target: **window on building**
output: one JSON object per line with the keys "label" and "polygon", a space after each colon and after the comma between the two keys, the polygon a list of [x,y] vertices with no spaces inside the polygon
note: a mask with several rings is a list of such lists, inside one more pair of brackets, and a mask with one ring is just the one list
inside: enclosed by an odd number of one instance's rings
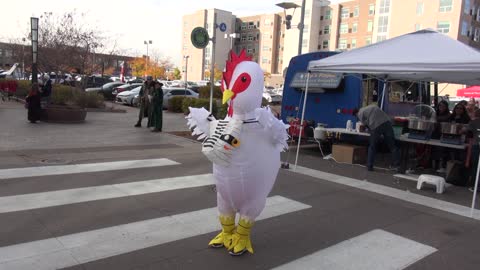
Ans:
{"label": "window on building", "polygon": [[352,33],[357,33],[358,29],[358,23],[354,22],[356,23],[353,23],[352,28]]}
{"label": "window on building", "polygon": [[247,23],[246,22],[242,22],[241,26],[241,30],[246,30],[247,28]]}
{"label": "window on building", "polygon": [[347,40],[345,39],[341,39],[339,40],[339,44],[338,48],[341,49],[346,49],[347,47]]}
{"label": "window on building", "polygon": [[305,9],[305,14],[304,14],[306,18],[310,17],[311,13],[310,9]]}
{"label": "window on building", "polygon": [[263,46],[262,49],[264,51],[270,51],[271,50],[269,46]]}
{"label": "window on building", "polygon": [[348,18],[349,16],[349,9],[347,8],[341,8],[341,18]]}
{"label": "window on building", "polygon": [[367,37],[365,40],[365,45],[369,45],[373,42],[371,42],[371,37]]}
{"label": "window on building", "polygon": [[324,26],[323,34],[329,34],[330,32],[330,25],[325,25],[327,26]]}
{"label": "window on building", "polygon": [[368,32],[372,32],[373,30],[373,21],[371,20],[369,20],[367,26],[367,30]]}
{"label": "window on building", "polygon": [[441,33],[449,33],[450,23],[451,22],[445,21],[441,21],[437,22],[437,31]]}
{"label": "window on building", "polygon": [[322,49],[327,50],[329,49],[329,40],[324,40],[322,43]]}
{"label": "window on building", "polygon": [[382,14],[389,13],[390,5],[390,0],[382,0],[380,1],[379,10],[379,14]]}
{"label": "window on building", "polygon": [[246,41],[247,37],[248,36],[244,33],[242,33],[241,36],[241,41]]}
{"label": "window on building", "polygon": [[327,20],[331,19],[331,9],[328,8],[325,13],[325,20]]}
{"label": "window on building", "polygon": [[480,40],[480,28],[476,28],[475,31],[474,37],[474,41],[479,42]]}
{"label": "window on building", "polygon": [[348,24],[341,24],[340,27],[340,33],[343,34],[348,33]]}
{"label": "window on building", "polygon": [[310,32],[309,31],[309,25],[308,24],[304,24],[303,32],[306,33]]}
{"label": "window on building", "polygon": [[[466,0],[462,1],[464,2],[464,12],[465,14],[469,14],[470,12],[471,4],[470,0]],[[450,11],[451,9],[451,2],[450,4],[450,10],[447,11]]]}
{"label": "window on building", "polygon": [[476,16],[476,20],[480,22],[480,8],[478,8],[477,11]]}
{"label": "window on building", "polygon": [[356,48],[357,46],[357,44],[356,39],[352,39],[351,42],[351,48]]}
{"label": "window on building", "polygon": [[439,0],[439,12],[448,12],[452,10],[452,0]]}
{"label": "window on building", "polygon": [[355,6],[354,8],[354,12],[353,13],[354,17],[358,17],[359,15],[359,6]]}
{"label": "window on building", "polygon": [[252,34],[248,34],[247,39],[249,41],[253,41],[254,39],[253,35]]}
{"label": "window on building", "polygon": [[388,16],[379,16],[378,23],[378,32],[381,33],[386,33],[388,29]]}
{"label": "window on building", "polygon": [[270,32],[265,32],[262,36],[264,40],[270,39],[271,37]]}
{"label": "window on building", "polygon": [[466,36],[468,36],[468,27],[469,29],[467,21],[462,21],[461,35]]}
{"label": "window on building", "polygon": [[369,13],[367,13],[371,16],[373,16],[375,13],[375,4],[369,4]]}
{"label": "window on building", "polygon": [[421,29],[421,24],[417,24],[419,23],[415,24],[415,29],[413,30],[418,31]]}
{"label": "window on building", "polygon": [[255,23],[253,22],[248,22],[248,27],[246,28],[250,29],[254,29],[255,27]]}
{"label": "window on building", "polygon": [[417,4],[416,11],[416,15],[419,16],[423,14],[424,10],[424,3],[422,2],[418,2]]}
{"label": "window on building", "polygon": [[387,40],[386,35],[377,35],[377,39],[376,42],[380,42],[386,40],[386,38]]}
{"label": "window on building", "polygon": [[265,19],[264,22],[265,27],[266,26],[270,26],[271,24],[271,20],[269,19]]}
{"label": "window on building", "polygon": [[248,45],[247,48],[247,53],[252,54],[253,53],[253,49],[251,45]]}
{"label": "window on building", "polygon": [[302,43],[302,47],[305,48],[307,48],[309,44],[309,40],[307,39],[303,39]]}
{"label": "window on building", "polygon": [[264,57],[262,57],[262,64],[267,64],[268,62],[268,58]]}

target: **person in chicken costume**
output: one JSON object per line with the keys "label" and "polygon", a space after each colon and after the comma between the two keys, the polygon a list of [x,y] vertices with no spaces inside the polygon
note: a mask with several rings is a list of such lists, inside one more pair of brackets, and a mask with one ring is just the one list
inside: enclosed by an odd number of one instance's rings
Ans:
{"label": "person in chicken costume", "polygon": [[[204,139],[202,151],[213,164],[213,173],[217,190],[217,202],[222,230],[216,237],[209,242],[210,247],[219,248],[224,247],[228,249],[231,255],[241,255],[247,251],[253,253],[250,237],[250,232],[255,220],[265,207],[266,199],[272,188],[277,176],[280,165],[280,153],[287,148],[288,135],[286,131],[288,126],[274,116],[269,108],[261,108],[264,85],[264,74],[260,66],[247,57],[244,50],[237,56],[234,52],[230,52],[230,59],[226,65],[222,83],[223,103],[228,103],[228,116],[223,120],[217,120],[205,109],[190,108],[190,113],[187,117],[189,126],[193,131],[193,135],[199,135],[199,140]],[[236,217],[239,213],[238,223],[236,225]]]}

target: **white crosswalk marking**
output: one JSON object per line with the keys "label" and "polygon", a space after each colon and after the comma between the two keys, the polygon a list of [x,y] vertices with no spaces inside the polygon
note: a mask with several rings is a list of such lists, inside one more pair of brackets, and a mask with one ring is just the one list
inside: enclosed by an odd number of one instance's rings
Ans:
{"label": "white crosswalk marking", "polygon": [[177,162],[163,158],[158,159],[135,160],[123,161],[107,162],[99,163],[83,164],[67,165],[45,166],[23,168],[1,169],[0,172],[0,179],[4,179],[28,177],[39,176],[55,175],[70,174],[105,171],[131,169],[153,167],[159,166],[180,165]]}
{"label": "white crosswalk marking", "polygon": [[[216,207],[202,210],[154,219],[137,222],[101,229],[26,243],[3,247],[0,248],[0,269],[33,269],[37,270],[50,269],[56,269],[96,260],[170,242],[216,231],[219,227]],[[311,206],[279,196],[267,198],[266,208],[257,220],[261,220],[310,208]]]}
{"label": "white crosswalk marking", "polygon": [[348,240],[286,264],[273,269],[277,270],[298,269],[306,270],[313,269],[344,270],[394,270],[403,269],[423,258],[437,251],[437,249],[396,235],[382,230],[377,229]]}
{"label": "white crosswalk marking", "polygon": [[20,195],[0,197],[0,213],[4,213],[18,211],[42,208],[83,202],[145,194],[172,190],[210,185],[214,183],[212,174],[206,174],[202,175],[196,175],[161,179],[119,184],[90,187],[72,189]]}

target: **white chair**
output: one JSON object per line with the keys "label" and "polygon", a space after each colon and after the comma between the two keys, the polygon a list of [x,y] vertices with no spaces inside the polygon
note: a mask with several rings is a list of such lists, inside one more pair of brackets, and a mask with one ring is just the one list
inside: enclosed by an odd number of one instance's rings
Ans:
{"label": "white chair", "polygon": [[441,194],[444,192],[445,188],[445,179],[442,177],[433,175],[423,174],[418,177],[417,188],[419,190],[421,190],[424,183],[430,184],[436,186],[436,193]]}

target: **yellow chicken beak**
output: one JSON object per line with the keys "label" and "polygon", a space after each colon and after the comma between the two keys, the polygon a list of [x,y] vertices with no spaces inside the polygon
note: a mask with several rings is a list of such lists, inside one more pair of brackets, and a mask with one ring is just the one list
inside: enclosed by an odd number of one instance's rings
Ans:
{"label": "yellow chicken beak", "polygon": [[234,92],[229,89],[225,89],[227,90],[224,90],[223,95],[222,103],[225,104],[227,102],[234,96]]}

